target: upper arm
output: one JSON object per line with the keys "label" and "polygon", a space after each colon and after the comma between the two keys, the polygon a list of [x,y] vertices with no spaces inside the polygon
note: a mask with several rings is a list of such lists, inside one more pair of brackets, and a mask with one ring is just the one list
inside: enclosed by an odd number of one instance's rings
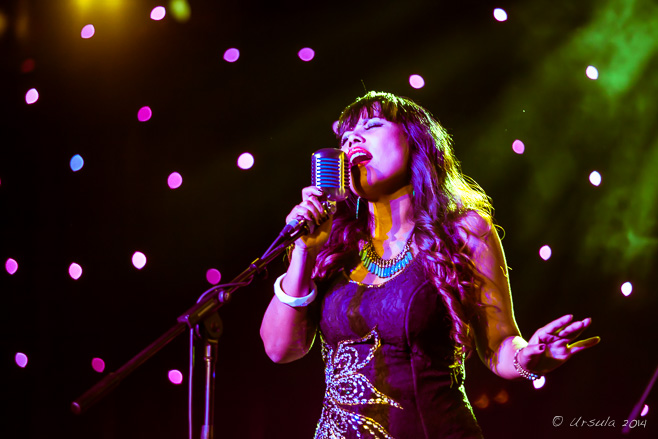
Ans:
{"label": "upper arm", "polygon": [[520,332],[514,318],[513,305],[509,283],[507,266],[501,242],[495,227],[475,212],[469,212],[461,221],[460,226],[471,257],[480,277],[478,298],[482,305],[478,311],[477,316],[471,324],[479,356],[485,364],[491,368],[496,365],[494,355],[504,340],[511,336],[519,336]]}

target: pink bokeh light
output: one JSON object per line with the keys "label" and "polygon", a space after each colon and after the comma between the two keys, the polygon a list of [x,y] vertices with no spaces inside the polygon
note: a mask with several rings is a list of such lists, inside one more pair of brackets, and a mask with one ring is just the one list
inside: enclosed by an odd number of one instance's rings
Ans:
{"label": "pink bokeh light", "polygon": [[409,77],[409,82],[412,88],[419,89],[423,87],[424,87],[425,83],[424,79],[421,75],[414,74]]}
{"label": "pink bokeh light", "polygon": [[105,363],[103,359],[96,357],[94,358],[93,358],[91,363],[93,370],[99,373],[103,372],[105,368]]}
{"label": "pink bokeh light", "polygon": [[183,374],[179,371],[175,369],[168,371],[168,377],[171,382],[176,385],[178,385],[182,383],[183,379]]}
{"label": "pink bokeh light", "polygon": [[25,100],[28,105],[34,104],[34,103],[38,101],[39,97],[39,94],[36,88],[30,88],[32,89],[28,90],[25,96]]}
{"label": "pink bokeh light", "polygon": [[150,14],[150,18],[153,20],[157,21],[161,20],[165,17],[166,13],[166,9],[162,6],[158,6],[154,8],[153,8]]}
{"label": "pink bokeh light", "polygon": [[224,52],[223,59],[228,62],[232,63],[238,60],[240,56],[240,51],[236,48],[229,48]]}
{"label": "pink bokeh light", "polygon": [[141,252],[138,251],[133,254],[132,259],[133,265],[139,270],[141,270],[146,264],[147,260],[145,255]]}
{"label": "pink bokeh light", "polygon": [[546,261],[546,260],[550,259],[550,258],[552,254],[552,250],[549,245],[545,245],[540,248],[539,254],[542,259]]}
{"label": "pink bokeh light", "polygon": [[209,283],[213,285],[216,285],[220,282],[221,278],[221,274],[219,270],[213,268],[206,271],[206,278]]}
{"label": "pink bokeh light", "polygon": [[75,262],[69,265],[69,274],[72,279],[77,280],[81,277],[83,271],[81,266]]}
{"label": "pink bokeh light", "polygon": [[298,53],[298,56],[302,61],[307,62],[311,61],[314,58],[315,54],[314,50],[308,47],[304,47],[306,48],[302,48]]}
{"label": "pink bokeh light", "polygon": [[244,170],[249,169],[254,165],[254,158],[251,153],[245,152],[239,156],[237,163],[238,167],[239,167]]}
{"label": "pink bokeh light", "polygon": [[140,122],[145,122],[151,119],[152,115],[152,111],[150,107],[149,106],[145,106],[140,108],[138,112],[137,117]]}
{"label": "pink bokeh light", "polygon": [[6,271],[11,275],[15,274],[18,269],[18,265],[17,261],[11,258],[8,258],[5,264]]}
{"label": "pink bokeh light", "polygon": [[19,352],[15,354],[15,361],[17,365],[21,368],[25,368],[28,363],[28,358],[26,354]]}
{"label": "pink bokeh light", "polygon": [[181,175],[177,172],[172,172],[168,177],[168,186],[172,189],[176,189],[182,185],[183,180]]}
{"label": "pink bokeh light", "polygon": [[87,24],[82,28],[81,33],[81,37],[84,39],[88,39],[92,37],[95,33],[95,29],[93,25],[91,24]]}
{"label": "pink bokeh light", "polygon": [[522,141],[517,139],[513,142],[512,147],[513,151],[518,154],[523,154],[525,150],[525,146],[523,142]]}

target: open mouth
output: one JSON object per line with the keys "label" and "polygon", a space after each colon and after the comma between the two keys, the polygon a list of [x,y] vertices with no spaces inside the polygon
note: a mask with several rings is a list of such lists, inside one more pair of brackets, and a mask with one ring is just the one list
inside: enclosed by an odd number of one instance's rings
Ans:
{"label": "open mouth", "polygon": [[357,166],[371,160],[373,156],[369,152],[364,149],[356,148],[349,152],[349,158],[350,166]]}

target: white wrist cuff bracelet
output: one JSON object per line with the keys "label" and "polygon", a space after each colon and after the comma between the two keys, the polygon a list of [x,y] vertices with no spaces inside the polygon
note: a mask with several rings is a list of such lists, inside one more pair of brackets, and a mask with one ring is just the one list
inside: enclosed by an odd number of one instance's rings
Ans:
{"label": "white wrist cuff bracelet", "polygon": [[317,295],[317,288],[315,284],[311,281],[311,292],[307,296],[299,297],[295,297],[287,295],[282,289],[281,286],[282,279],[285,277],[285,273],[277,278],[274,284],[274,292],[279,301],[292,307],[303,307],[307,306],[314,301]]}

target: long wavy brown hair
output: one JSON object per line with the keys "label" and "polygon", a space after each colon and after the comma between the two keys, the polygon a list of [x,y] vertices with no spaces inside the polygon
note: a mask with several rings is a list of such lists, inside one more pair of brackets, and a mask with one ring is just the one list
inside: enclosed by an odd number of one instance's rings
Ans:
{"label": "long wavy brown hair", "polygon": [[[468,326],[476,317],[481,304],[478,293],[481,278],[469,252],[464,238],[470,231],[461,225],[465,215],[476,211],[491,227],[493,209],[489,198],[478,184],[461,172],[460,165],[454,154],[450,135],[428,111],[409,99],[388,93],[372,91],[345,108],[338,121],[337,136],[339,140],[345,131],[353,129],[361,116],[379,116],[403,126],[410,148],[409,173],[413,190],[414,232],[418,255],[428,276],[432,279],[450,315],[452,324],[451,335],[457,347],[456,358],[459,363],[464,355],[474,351],[474,342]],[[370,236],[367,203],[359,203],[367,208],[360,210],[357,220],[357,196],[351,192],[347,200],[338,204],[338,209],[334,216],[331,235],[318,256],[314,277],[321,281],[333,277],[342,270],[354,268],[358,262],[359,241]]]}

